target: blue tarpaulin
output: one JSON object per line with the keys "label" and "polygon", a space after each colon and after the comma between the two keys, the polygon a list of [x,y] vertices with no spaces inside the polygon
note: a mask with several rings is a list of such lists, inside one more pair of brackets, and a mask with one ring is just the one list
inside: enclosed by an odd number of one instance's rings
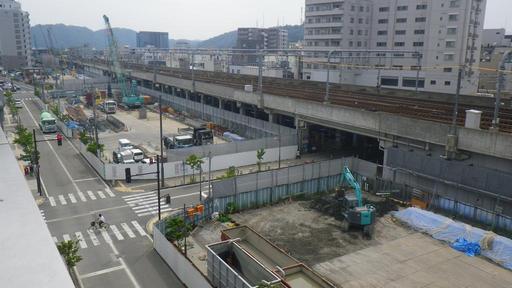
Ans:
{"label": "blue tarpaulin", "polygon": [[468,241],[464,238],[460,237],[454,242],[450,245],[452,248],[456,250],[464,253],[467,255],[472,257],[480,255],[481,249],[479,243],[475,242],[470,242]]}
{"label": "blue tarpaulin", "polygon": [[[428,234],[438,240],[445,241],[453,245],[459,241],[458,239],[462,238],[469,243],[477,243],[481,249],[480,252],[482,256],[486,257],[508,269],[512,270],[512,240],[495,234],[493,232],[487,231],[459,222],[453,220],[444,216],[420,209],[412,207],[396,212],[392,212],[396,218],[410,226],[414,229]],[[475,249],[474,244],[471,249]]]}

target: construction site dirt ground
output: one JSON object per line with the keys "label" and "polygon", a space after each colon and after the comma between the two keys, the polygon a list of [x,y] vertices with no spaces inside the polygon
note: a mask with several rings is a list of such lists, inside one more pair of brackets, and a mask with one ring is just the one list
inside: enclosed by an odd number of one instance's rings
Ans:
{"label": "construction site dirt ground", "polygon": [[[346,233],[342,232],[341,221],[332,215],[332,206],[324,200],[332,198],[324,196],[320,201],[289,201],[270,207],[246,211],[231,216],[239,225],[248,225],[279,247],[318,272],[340,287],[473,287],[512,287],[512,272],[478,257],[470,257],[455,251],[446,244],[410,229],[395,221],[389,213],[378,218],[375,227],[375,233],[372,240],[363,239],[362,234],[356,230]],[[203,225],[194,231],[192,237],[194,242],[201,246],[220,241],[220,231],[226,228],[225,224],[211,222]],[[194,262],[199,263],[204,260],[204,256],[197,253],[190,254],[197,256]],[[321,212],[323,206],[326,211]]]}

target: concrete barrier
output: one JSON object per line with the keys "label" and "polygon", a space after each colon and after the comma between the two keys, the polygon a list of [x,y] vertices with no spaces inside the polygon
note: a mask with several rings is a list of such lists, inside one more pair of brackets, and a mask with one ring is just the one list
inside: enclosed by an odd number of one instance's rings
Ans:
{"label": "concrete barrier", "polygon": [[158,227],[165,225],[165,222],[160,222],[153,228],[153,245],[156,251],[169,266],[180,280],[188,287],[201,288],[213,288],[213,287],[203,274],[197,269],[191,261],[187,258],[172,244],[165,238],[164,234],[159,230],[164,227]]}

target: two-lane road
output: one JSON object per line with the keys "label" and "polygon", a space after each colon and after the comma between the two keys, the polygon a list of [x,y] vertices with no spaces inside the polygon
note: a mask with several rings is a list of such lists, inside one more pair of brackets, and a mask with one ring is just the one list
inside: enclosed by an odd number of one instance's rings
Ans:
{"label": "two-lane road", "polygon": [[[81,248],[80,253],[84,259],[76,266],[84,287],[184,287],[152,247],[152,240],[146,230],[146,222],[157,213],[139,215],[136,203],[129,201],[134,194],[119,193],[109,188],[81,156],[67,138],[60,147],[55,141],[38,143],[41,159],[42,180],[45,190],[45,201],[40,207],[55,241],[78,239]],[[23,100],[24,107],[20,112],[21,122],[29,129],[36,128],[36,136],[39,140],[55,138],[52,134],[43,135],[36,127],[40,112],[34,103],[32,91],[19,91],[15,96]],[[103,214],[110,225],[109,230],[88,230],[89,224],[99,213]],[[149,194],[140,194],[138,199],[147,199]],[[176,191],[178,197],[189,192]],[[149,209],[149,202],[145,204]]]}

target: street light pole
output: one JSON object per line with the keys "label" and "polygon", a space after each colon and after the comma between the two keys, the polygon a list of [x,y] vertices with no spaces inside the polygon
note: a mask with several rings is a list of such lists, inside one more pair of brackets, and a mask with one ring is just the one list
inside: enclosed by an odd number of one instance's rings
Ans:
{"label": "street light pole", "polygon": [[161,218],[161,196],[160,177],[160,159],[159,155],[156,156],[157,166],[157,173],[156,171],[157,177],[157,194],[158,200],[157,198],[158,204],[158,219],[160,222]]}
{"label": "street light pole", "polygon": [[39,196],[42,196],[42,191],[40,173],[39,160],[37,146],[37,142],[36,138],[35,129],[33,129],[33,133],[34,149],[34,158],[36,175],[37,189]]}
{"label": "street light pole", "polygon": [[[159,95],[159,123],[160,127],[159,131],[160,137],[160,157],[161,165],[160,169],[161,173],[161,186],[163,187],[165,186],[164,169],[164,165],[163,161],[164,157],[163,140],[163,131],[162,110],[162,92],[160,92]],[[154,70],[153,81],[153,90],[155,90],[156,86],[156,66]]]}

